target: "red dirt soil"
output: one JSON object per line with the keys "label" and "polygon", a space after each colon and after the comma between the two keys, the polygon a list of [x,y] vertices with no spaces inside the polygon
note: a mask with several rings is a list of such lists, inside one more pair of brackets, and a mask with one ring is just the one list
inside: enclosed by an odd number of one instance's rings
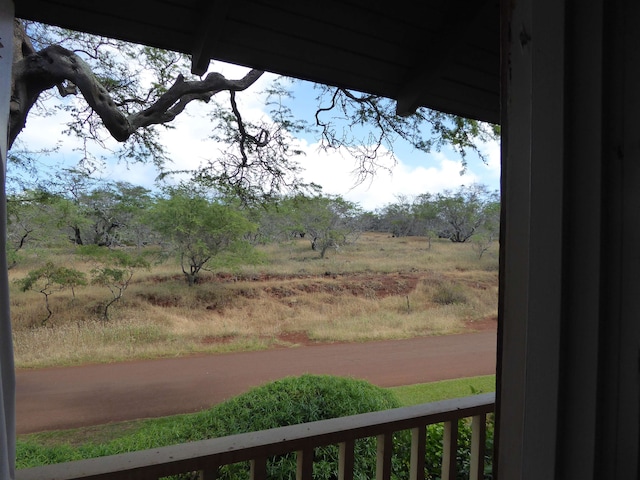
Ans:
{"label": "red dirt soil", "polygon": [[72,367],[17,371],[17,432],[24,433],[71,428],[199,411],[263,383],[287,376],[307,373],[339,375],[365,379],[382,387],[405,385],[496,373],[496,319],[489,318],[468,325],[468,333],[379,342],[319,344],[312,343],[304,336],[287,335],[283,340],[303,346],[255,352],[247,352]]}

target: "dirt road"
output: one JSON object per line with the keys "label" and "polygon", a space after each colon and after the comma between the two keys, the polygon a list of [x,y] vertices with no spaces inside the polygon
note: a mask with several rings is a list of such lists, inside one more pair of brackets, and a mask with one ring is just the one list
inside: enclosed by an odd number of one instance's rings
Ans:
{"label": "dirt road", "polygon": [[22,433],[71,428],[120,421],[198,411],[266,382],[287,376],[306,373],[350,376],[367,380],[382,387],[404,385],[494,373],[496,365],[496,331],[492,329],[475,333],[356,344],[327,344],[263,351],[73,367],[17,371],[17,431]]}

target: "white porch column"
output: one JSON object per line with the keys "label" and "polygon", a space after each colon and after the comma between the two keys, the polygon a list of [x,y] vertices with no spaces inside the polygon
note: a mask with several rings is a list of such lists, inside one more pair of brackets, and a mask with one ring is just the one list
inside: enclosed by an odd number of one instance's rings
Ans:
{"label": "white porch column", "polygon": [[499,453],[497,465],[499,479],[608,479],[637,478],[640,447],[640,78],[640,3],[635,0],[518,0],[503,0],[503,156],[503,214],[499,349]]}
{"label": "white porch column", "polygon": [[11,93],[11,72],[13,56],[14,0],[0,0],[0,480],[7,480],[15,478],[15,379],[9,305],[9,291],[7,273],[6,248],[6,202],[5,179],[7,152],[9,105]]}

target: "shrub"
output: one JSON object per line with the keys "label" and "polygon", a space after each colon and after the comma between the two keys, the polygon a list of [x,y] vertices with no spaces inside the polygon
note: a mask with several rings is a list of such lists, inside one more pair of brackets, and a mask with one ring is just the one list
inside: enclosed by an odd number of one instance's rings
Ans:
{"label": "shrub", "polygon": [[[399,402],[391,392],[361,380],[331,376],[305,375],[299,377],[290,377],[257,387],[208,411],[208,432],[203,438],[211,438],[376,411],[400,407]],[[443,424],[428,425],[425,459],[425,479],[440,479],[442,451]],[[356,441],[354,455],[354,479],[375,478],[376,456],[376,438],[368,438]],[[337,479],[338,465],[338,446],[329,446],[314,449],[313,479],[330,480]],[[410,434],[407,430],[394,434],[394,453],[392,459],[392,479],[409,479]],[[457,479],[469,478],[471,435],[470,420],[462,419],[458,424]],[[270,459],[267,465],[267,477],[273,479],[296,479],[296,459],[293,453]],[[220,469],[218,478],[229,480],[247,479],[249,467],[247,463],[227,466]],[[490,423],[488,434],[488,456],[490,460],[493,431]],[[491,478],[488,472],[484,478]]]}
{"label": "shrub", "polygon": [[[440,480],[442,464],[444,424],[440,423],[427,426],[427,440],[425,456],[425,480]],[[458,421],[458,446],[456,458],[456,480],[465,480],[470,478],[471,441],[472,437],[471,423],[470,419],[462,419]],[[493,416],[488,419],[487,425],[486,438],[486,447],[484,463],[485,467],[483,476],[485,480],[492,480],[492,464],[494,427]],[[401,477],[407,479],[409,475]]]}
{"label": "shrub", "polygon": [[[223,436],[339,417],[399,407],[399,403],[392,393],[365,381],[332,376],[304,375],[299,377],[289,377],[253,389],[248,392],[211,409],[210,437]],[[375,439],[364,439],[355,443],[355,478],[375,478]],[[314,453],[314,479],[337,479],[338,446],[318,447]],[[267,466],[269,478],[280,479],[295,478],[296,466],[296,455],[290,454],[271,459]],[[248,464],[239,464],[222,468],[218,478],[227,479],[247,478],[242,472],[248,471]]]}
{"label": "shrub", "polygon": [[432,295],[432,301],[437,304],[442,305],[462,304],[467,302],[467,298],[461,286],[451,283],[439,283]]}

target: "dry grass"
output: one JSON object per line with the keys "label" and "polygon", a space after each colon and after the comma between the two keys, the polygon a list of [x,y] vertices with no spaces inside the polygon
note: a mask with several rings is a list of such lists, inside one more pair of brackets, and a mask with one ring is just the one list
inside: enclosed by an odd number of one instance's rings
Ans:
{"label": "dry grass", "polygon": [[[21,292],[14,284],[11,294],[16,365],[23,368],[114,361],[296,345],[309,342],[362,341],[455,333],[468,328],[469,322],[495,317],[497,308],[497,251],[486,253],[480,261],[470,245],[435,240],[429,250],[425,238],[392,238],[379,234],[364,234],[356,244],[328,254],[327,258],[321,260],[305,240],[263,247],[270,264],[205,275],[199,284],[190,289],[184,282],[176,264],[166,263],[137,273],[122,302],[113,307],[111,321],[101,321],[96,311],[109,294],[103,287],[84,287],[77,290],[74,299],[69,291],[56,292],[50,298],[54,314],[44,327],[39,324],[46,314],[42,295],[36,292]],[[9,273],[13,279],[20,279],[47,256],[39,251]],[[70,252],[57,252],[54,261],[84,269]]]}

